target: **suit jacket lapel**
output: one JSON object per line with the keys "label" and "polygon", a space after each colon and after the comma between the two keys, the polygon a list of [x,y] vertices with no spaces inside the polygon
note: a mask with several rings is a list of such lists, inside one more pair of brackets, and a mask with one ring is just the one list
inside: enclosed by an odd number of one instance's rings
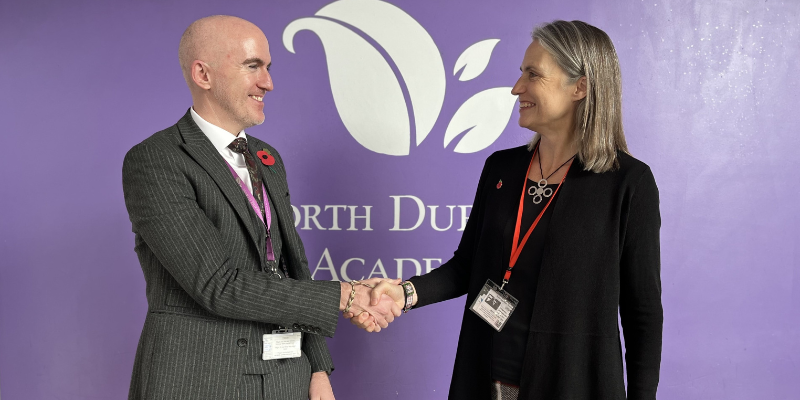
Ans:
{"label": "suit jacket lapel", "polygon": [[178,123],[178,128],[184,140],[182,146],[191,157],[210,175],[224,195],[228,200],[246,227],[260,254],[262,260],[264,251],[263,240],[259,241],[258,231],[254,219],[260,224],[261,223],[254,214],[245,195],[237,184],[230,171],[227,167],[225,161],[213,145],[192,119],[191,114],[188,112]]}
{"label": "suit jacket lapel", "polygon": [[276,208],[275,213],[278,217],[281,226],[294,226],[294,222],[285,220],[289,206],[286,200],[287,187],[285,182],[282,178],[283,168],[277,161],[271,168],[263,164],[257,156],[257,152],[262,150],[256,140],[248,140],[248,149],[256,160],[262,180],[269,196]]}
{"label": "suit jacket lapel", "polygon": [[[294,229],[293,211],[287,199],[288,187],[284,177],[285,169],[283,165],[278,161],[277,157],[274,165],[270,166],[265,166],[257,156],[257,152],[265,148],[264,143],[249,137],[248,142],[248,149],[256,160],[262,180],[270,200],[272,201],[281,231]],[[281,254],[291,255],[293,262],[288,263],[292,278],[296,279],[304,273],[297,268],[297,263],[293,254],[294,248],[290,248],[288,238],[288,234],[284,232],[279,232],[282,235],[284,246]]]}

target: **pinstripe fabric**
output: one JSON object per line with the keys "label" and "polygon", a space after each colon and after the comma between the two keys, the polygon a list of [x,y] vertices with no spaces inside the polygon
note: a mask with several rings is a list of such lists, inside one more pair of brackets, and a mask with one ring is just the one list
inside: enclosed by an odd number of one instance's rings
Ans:
{"label": "pinstripe fabric", "polygon": [[265,399],[264,386],[264,375],[260,374],[246,374],[241,377],[236,390],[236,394],[234,398],[238,400],[257,399]]}
{"label": "pinstripe fabric", "polygon": [[303,359],[290,359],[281,361],[283,364],[273,372],[262,374],[245,374],[240,377],[236,390],[235,399],[247,400],[254,399],[271,399],[304,400],[308,400],[308,385],[297,385],[293,383],[297,376],[301,376],[310,378],[311,371],[308,363]]}
{"label": "pinstripe fabric", "polygon": [[[218,152],[187,113],[177,124],[150,137],[129,151],[123,165],[123,191],[135,238],[135,247],[147,285],[148,311],[138,346],[133,370],[129,399],[234,399],[240,394],[239,385],[247,374],[263,376],[263,396],[282,399],[306,398],[312,371],[332,370],[333,366],[323,336],[332,336],[336,329],[340,291],[338,282],[312,281],[301,241],[295,230],[284,166],[279,154],[272,147],[253,137],[248,138],[251,153],[267,147],[277,160],[271,169],[258,165],[280,228],[280,262],[286,267],[291,279],[271,279],[266,272],[265,227],[252,210]],[[305,328],[301,359],[262,361],[260,337],[278,326]]]}

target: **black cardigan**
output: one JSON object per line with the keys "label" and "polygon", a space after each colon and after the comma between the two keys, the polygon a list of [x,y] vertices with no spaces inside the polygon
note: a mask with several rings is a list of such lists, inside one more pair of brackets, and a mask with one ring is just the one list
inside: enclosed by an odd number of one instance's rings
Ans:
{"label": "black cardigan", "polygon": [[[618,324],[618,311],[621,318],[626,348],[628,399],[655,400],[660,368],[663,316],[661,300],[659,228],[660,222],[658,191],[654,178],[647,165],[619,151],[619,169],[601,174],[585,171],[579,159],[573,163],[561,188],[548,229],[522,373],[520,399],[575,400],[626,399]],[[468,309],[487,279],[499,283],[508,264],[519,199],[532,153],[524,146],[494,153],[486,160],[469,220],[453,258],[430,273],[411,279],[417,290],[419,307],[467,294],[449,399],[489,399],[492,328]]]}

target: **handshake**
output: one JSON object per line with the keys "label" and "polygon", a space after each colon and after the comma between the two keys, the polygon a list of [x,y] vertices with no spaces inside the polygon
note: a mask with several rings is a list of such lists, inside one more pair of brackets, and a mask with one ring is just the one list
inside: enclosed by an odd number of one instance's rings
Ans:
{"label": "handshake", "polygon": [[[355,325],[369,332],[378,332],[383,328],[387,328],[389,323],[393,322],[394,318],[400,316],[406,303],[406,295],[400,279],[389,279],[373,278],[367,280],[347,282],[341,282],[341,292],[339,310],[343,312],[344,317],[348,319]],[[416,304],[417,296],[415,291],[412,296],[412,305]]]}

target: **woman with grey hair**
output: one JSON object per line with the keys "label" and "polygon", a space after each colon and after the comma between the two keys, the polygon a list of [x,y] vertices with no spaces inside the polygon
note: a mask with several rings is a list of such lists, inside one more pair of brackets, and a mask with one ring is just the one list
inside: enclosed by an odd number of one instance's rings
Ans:
{"label": "woman with grey hair", "polygon": [[[663,315],[661,302],[658,189],[649,167],[628,153],[621,118],[621,80],[618,59],[611,40],[602,30],[580,21],[556,21],[536,28],[522,61],[521,76],[511,91],[519,97],[519,125],[536,132],[530,144],[494,153],[486,160],[468,223],[453,258],[434,271],[397,285],[385,280],[373,290],[373,300],[385,292],[408,309],[467,295],[449,398],[454,399],[655,399],[660,369]],[[623,328],[628,387],[624,388],[622,351],[618,326],[618,314]],[[351,321],[369,329],[372,317],[362,314]]]}

